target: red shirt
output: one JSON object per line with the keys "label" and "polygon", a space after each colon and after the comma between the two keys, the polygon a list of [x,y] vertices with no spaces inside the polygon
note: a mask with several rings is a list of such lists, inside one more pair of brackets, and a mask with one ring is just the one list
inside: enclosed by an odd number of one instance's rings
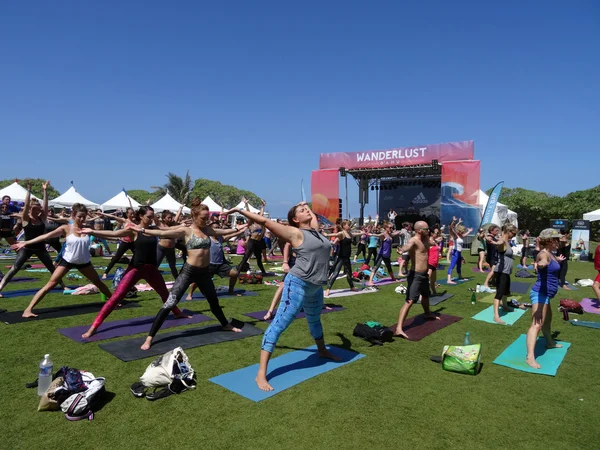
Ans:
{"label": "red shirt", "polygon": [[428,263],[429,265],[437,268],[439,261],[439,256],[440,250],[438,245],[433,245],[429,248],[428,253]]}
{"label": "red shirt", "polygon": [[594,266],[596,271],[600,272],[600,243],[596,248],[594,258]]}

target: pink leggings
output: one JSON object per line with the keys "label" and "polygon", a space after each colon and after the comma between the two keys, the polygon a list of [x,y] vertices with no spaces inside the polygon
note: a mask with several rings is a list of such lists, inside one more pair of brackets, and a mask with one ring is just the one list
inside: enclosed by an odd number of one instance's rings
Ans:
{"label": "pink leggings", "polygon": [[[169,293],[167,289],[163,278],[156,265],[146,264],[138,267],[129,266],[126,271],[113,294],[100,311],[92,325],[96,329],[101,325],[106,318],[125,297],[125,296],[136,283],[144,278],[148,283],[160,296],[163,303],[168,299]],[[182,312],[176,307],[172,309],[174,315],[178,315]]]}

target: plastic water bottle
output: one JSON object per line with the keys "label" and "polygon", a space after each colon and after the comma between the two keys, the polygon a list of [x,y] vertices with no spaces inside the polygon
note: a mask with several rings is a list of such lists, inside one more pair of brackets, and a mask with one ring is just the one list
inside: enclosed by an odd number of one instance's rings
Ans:
{"label": "plastic water bottle", "polygon": [[475,292],[478,293],[482,292],[481,291],[481,285],[478,283],[477,283]]}
{"label": "plastic water bottle", "polygon": [[40,363],[39,367],[38,382],[38,395],[41,396],[46,392],[50,385],[52,381],[53,371],[53,363],[50,359],[50,354],[45,354],[44,359]]}
{"label": "plastic water bottle", "polygon": [[477,293],[473,292],[471,297],[471,301],[472,305],[475,305],[477,301],[476,294]]}
{"label": "plastic water bottle", "polygon": [[466,332],[463,344],[464,346],[471,345],[470,333],[468,332]]}

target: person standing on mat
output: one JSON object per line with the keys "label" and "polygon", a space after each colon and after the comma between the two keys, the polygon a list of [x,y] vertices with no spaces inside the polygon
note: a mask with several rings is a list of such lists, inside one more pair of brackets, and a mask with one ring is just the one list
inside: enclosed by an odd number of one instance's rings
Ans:
{"label": "person standing on mat", "polygon": [[560,240],[560,244],[556,252],[557,256],[562,256],[560,264],[561,265],[560,278],[560,288],[567,290],[571,290],[566,281],[566,277],[568,270],[568,261],[570,256],[571,244],[571,231],[567,235],[565,229],[561,229],[560,233],[562,236]]}
{"label": "person standing on mat", "polygon": [[552,254],[561,246],[560,241],[563,237],[556,229],[548,228],[540,233],[539,240],[541,249],[536,258],[538,270],[537,281],[531,289],[530,296],[532,307],[532,323],[528,331],[526,340],[527,350],[526,363],[537,370],[541,367],[535,358],[535,347],[538,335],[541,330],[546,341],[546,348],[558,348],[563,347],[552,338],[551,328],[552,312],[550,301],[558,291],[561,268],[560,263],[566,258],[561,253],[556,257]]}
{"label": "person standing on mat", "polygon": [[428,253],[428,275],[429,277],[431,294],[434,296],[438,295],[437,291],[436,289],[438,285],[436,284],[437,278],[437,268],[439,263],[440,255],[440,243],[443,238],[441,238],[439,228],[434,228],[430,235]]}
{"label": "person standing on mat", "polygon": [[400,278],[408,275],[404,272],[404,267],[408,267],[409,259],[409,253],[401,251],[402,247],[406,245],[412,236],[411,230],[412,226],[409,222],[402,223],[402,227],[399,231],[400,239],[398,247],[400,250],[400,257],[398,261],[399,265],[398,276]]}
{"label": "person standing on mat", "polygon": [[[256,259],[256,263],[262,274],[264,277],[266,275],[266,271],[263,265],[262,258],[262,252],[264,244],[264,239],[265,230],[257,223],[250,223],[248,229],[249,227],[250,234],[247,240],[246,245],[245,253],[241,261],[237,267],[237,271],[240,272],[242,268],[248,261],[251,256],[254,255]],[[261,199],[262,204],[259,215],[263,217],[266,203]],[[248,202],[244,197],[242,201],[245,205],[246,210],[249,210]]]}
{"label": "person standing on mat", "polygon": [[431,313],[429,306],[430,290],[430,283],[428,275],[428,252],[430,244],[429,239],[429,231],[428,224],[423,221],[417,221],[414,226],[415,234],[402,249],[404,251],[409,251],[412,267],[408,275],[408,283],[406,300],[399,313],[398,323],[394,332],[394,336],[401,336],[407,339],[409,338],[403,329],[404,322],[412,305],[420,299],[424,312],[425,319],[439,320],[440,318],[436,315]]}
{"label": "person standing on mat", "polygon": [[[151,228],[154,221],[154,210],[149,206],[144,206],[139,208],[137,213],[141,228],[134,225],[114,231],[103,231],[84,228],[82,233],[105,238],[122,238],[127,237],[132,240],[133,248],[133,257],[114,293],[100,311],[90,328],[82,337],[86,339],[93,335],[108,316],[119,304],[139,280],[144,279],[159,294],[164,304],[170,296],[157,264],[157,239],[153,236],[149,236],[140,230],[153,231],[144,227]],[[177,308],[173,308],[174,315],[179,318],[191,317],[184,314]]]}
{"label": "person standing on mat", "polygon": [[8,204],[2,203],[0,206],[0,241],[3,239],[11,246],[16,243],[16,239],[14,234],[15,218],[15,213],[11,212]]}
{"label": "person standing on mat", "polygon": [[[42,184],[43,194],[43,206],[35,199],[31,199],[31,185],[27,181],[27,193],[25,199],[25,203],[22,212],[22,222],[25,240],[30,241],[44,234],[45,230],[45,222],[47,217],[48,205],[47,189],[50,182],[48,181]],[[0,291],[2,291],[15,275],[32,256],[36,255],[52,275],[56,271],[51,259],[46,249],[44,241],[36,242],[36,243],[26,246],[20,246],[13,266],[0,281]],[[60,285],[66,289],[61,280]],[[0,298],[4,297],[0,292]]]}
{"label": "person standing on mat", "polygon": [[324,293],[324,297],[328,297],[331,289],[338,276],[340,271],[343,267],[349,286],[352,291],[358,291],[354,286],[352,278],[353,276],[351,262],[350,260],[352,251],[352,237],[359,236],[363,233],[351,233],[351,221],[345,220],[341,222],[342,230],[335,234],[324,234],[325,237],[329,238],[334,237],[338,239],[340,244],[338,255],[336,259],[335,264],[328,279],[327,288]]}
{"label": "person standing on mat", "polygon": [[370,225],[367,229],[368,241],[368,246],[367,251],[368,249],[367,257],[365,260],[365,265],[370,265],[371,257],[373,257],[374,262],[377,258],[377,251],[380,239],[377,236],[379,230],[374,225]]}
{"label": "person standing on mat", "polygon": [[458,281],[463,279],[461,270],[463,257],[462,254],[464,239],[467,236],[473,231],[472,228],[466,229],[461,223],[461,219],[454,218],[453,223],[457,223],[453,226],[451,226],[449,231],[454,239],[454,246],[452,252],[450,265],[447,274],[447,284],[450,285],[456,284],[452,278],[452,273],[455,267],[458,275]]}
{"label": "person standing on mat", "polygon": [[[132,250],[133,252],[134,247],[131,240],[132,239],[130,233],[123,235],[119,242],[117,249],[106,268],[101,279],[107,279],[108,276],[114,265],[120,261],[128,250]],[[126,211],[126,219],[113,215],[102,213],[101,215],[112,219],[116,221],[118,225],[116,225],[121,227],[118,231],[132,227],[137,224],[137,216],[135,210],[130,206]]]}
{"label": "person standing on mat", "polygon": [[502,303],[503,312],[512,312],[513,308],[509,307],[507,301],[510,291],[510,276],[512,272],[514,261],[514,254],[509,242],[517,233],[517,228],[511,224],[507,224],[503,226],[501,236],[497,239],[495,244],[498,255],[498,260],[493,270],[496,277],[496,290],[493,307],[494,307],[494,322],[501,324],[506,324],[500,317],[499,311],[500,303]]}
{"label": "person standing on mat", "polygon": [[596,277],[592,286],[598,300],[600,302],[600,231],[597,231],[597,242],[599,242],[595,250],[594,257],[594,267],[598,274]]}
{"label": "person standing on mat", "polygon": [[369,286],[374,286],[374,278],[383,261],[389,274],[392,282],[396,281],[391,264],[390,256],[391,257],[393,237],[401,233],[398,231],[392,231],[392,224],[386,222],[383,226],[383,232],[377,236],[381,241],[381,246],[369,279],[369,281],[365,284]]}
{"label": "person standing on mat", "polygon": [[527,260],[529,248],[530,230],[526,230],[521,234],[522,242],[521,259],[520,263],[522,267],[526,269],[527,267]]}
{"label": "person standing on mat", "polygon": [[359,230],[361,230],[360,239],[357,248],[356,254],[355,254],[353,262],[357,263],[357,259],[360,255],[362,252],[364,262],[367,258],[366,252],[366,248],[368,237],[368,235],[364,226]]}
{"label": "person standing on mat", "polygon": [[274,319],[264,334],[256,383],[261,390],[272,392],[273,388],[267,381],[268,364],[280,335],[291,323],[299,312],[304,308],[310,332],[316,343],[319,356],[336,360],[340,358],[329,352],[325,345],[320,317],[323,307],[323,286],[327,285],[330,248],[329,240],[321,235],[317,218],[304,201],[290,209],[288,213],[288,226],[267,219],[262,216],[245,211],[233,210],[228,213],[238,212],[254,222],[269,229],[282,240],[290,243],[296,255],[296,261],[285,279],[282,298]]}
{"label": "person standing on mat", "polygon": [[191,209],[193,222],[191,227],[181,226],[166,230],[150,230],[143,227],[136,228],[139,233],[147,235],[151,238],[160,237],[175,239],[183,239],[188,251],[188,258],[181,270],[166,301],[157,314],[149,333],[141,349],[146,351],[151,347],[153,338],[158,332],[172,309],[174,309],[184,295],[189,286],[194,282],[207,300],[211,311],[221,325],[223,330],[237,332],[242,331],[235,327],[226,319],[219,302],[210,270],[210,259],[211,237],[218,237],[230,234],[232,230],[213,229],[209,226],[210,214],[208,206],[203,204],[196,197],[191,204]]}
{"label": "person standing on mat", "polygon": [[37,237],[29,241],[21,241],[14,245],[15,250],[19,250],[54,238],[65,237],[65,248],[58,266],[45,286],[37,292],[22,315],[25,318],[38,317],[33,312],[33,308],[50,292],[61,282],[63,278],[71,269],[76,268],[108,298],[112,295],[109,289],[101,280],[90,261],[90,237],[81,232],[87,216],[87,209],[84,205],[76,203],[72,207],[70,224],[63,225],[51,232]]}
{"label": "person standing on mat", "polygon": [[478,256],[478,269],[480,272],[484,272],[484,267],[489,267],[489,265],[486,261],[486,256],[487,246],[485,230],[483,228],[479,228],[477,235],[477,240],[478,246],[477,250]]}
{"label": "person standing on mat", "polygon": [[[160,266],[164,258],[166,257],[173,278],[176,279],[178,275],[176,264],[176,259],[175,248],[176,242],[172,239],[159,238],[159,241],[157,247],[157,265]],[[173,226],[179,226],[179,222],[183,208],[182,204],[176,216],[174,216],[172,212],[168,210],[164,210],[161,214],[161,218],[157,224],[160,229],[168,229]]]}
{"label": "person standing on mat", "polygon": [[486,260],[490,268],[490,270],[486,277],[486,278],[482,287],[483,292],[494,293],[497,291],[489,287],[489,284],[492,278],[495,274],[494,268],[498,262],[498,253],[496,245],[499,238],[500,229],[497,225],[493,224],[488,227],[488,232],[485,238],[487,252],[486,256]]}

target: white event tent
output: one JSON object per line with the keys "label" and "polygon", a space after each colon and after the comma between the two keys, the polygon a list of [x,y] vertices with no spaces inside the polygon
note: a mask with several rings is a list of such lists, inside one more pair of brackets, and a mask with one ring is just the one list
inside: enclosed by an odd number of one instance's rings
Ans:
{"label": "white event tent", "polygon": [[210,212],[220,212],[222,211],[222,207],[215,202],[210,196],[207,196],[202,202],[202,204],[206,205],[209,209]]}
{"label": "white event tent", "polygon": [[[249,204],[248,205],[250,212],[255,213],[260,213],[260,209],[258,209]],[[232,209],[245,209],[245,204],[241,201]]]}
{"label": "white event tent", "polygon": [[[163,197],[153,204],[151,205],[155,212],[161,212],[165,210],[168,210],[174,213],[178,213],[177,212],[182,205],[167,193]],[[188,214],[191,212],[190,208],[184,206],[183,211],[184,214]]]}
{"label": "white event tent", "polygon": [[135,209],[139,207],[140,205],[136,200],[130,197],[122,189],[117,195],[103,203],[101,207],[103,211],[107,211],[121,209],[125,209],[130,207],[130,201],[131,203],[131,207]]}
{"label": "white event tent", "polygon": [[583,216],[583,220],[595,221],[599,221],[600,219],[600,209],[594,211],[586,213]]}
{"label": "white event tent", "polygon": [[[11,201],[19,202],[23,202],[27,193],[27,190],[15,181],[15,182],[8,186],[4,188],[0,189],[0,198],[7,196],[11,197]],[[35,198],[41,201],[43,201],[32,194],[30,198]]]}
{"label": "white event tent", "polygon": [[52,206],[71,207],[75,204],[78,203],[85,205],[87,207],[91,207],[95,208],[99,206],[98,204],[91,201],[87,199],[77,192],[73,185],[68,190],[58,197],[48,202]]}

